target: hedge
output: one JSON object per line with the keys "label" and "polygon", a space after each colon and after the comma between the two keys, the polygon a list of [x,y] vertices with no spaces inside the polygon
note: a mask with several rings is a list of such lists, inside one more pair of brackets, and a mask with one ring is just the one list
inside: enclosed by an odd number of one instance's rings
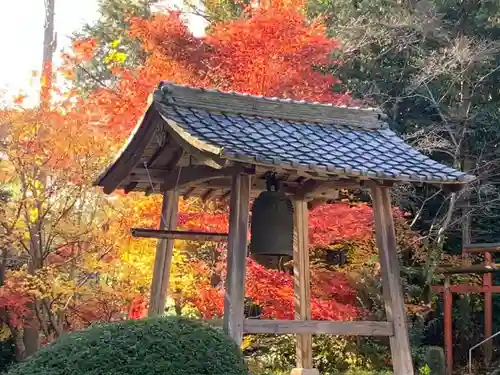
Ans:
{"label": "hedge", "polygon": [[34,356],[10,369],[7,375],[159,375],[248,375],[249,373],[240,350],[231,339],[221,331],[198,321],[172,317],[164,317],[120,322],[92,327],[88,329],[68,334],[43,348]]}

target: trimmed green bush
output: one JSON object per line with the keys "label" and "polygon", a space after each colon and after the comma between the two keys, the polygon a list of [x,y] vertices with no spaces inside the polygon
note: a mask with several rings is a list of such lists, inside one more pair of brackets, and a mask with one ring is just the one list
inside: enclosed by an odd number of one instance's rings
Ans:
{"label": "trimmed green bush", "polygon": [[203,323],[182,318],[164,317],[122,322],[92,327],[86,330],[68,334],[43,348],[34,356],[12,368],[7,375],[186,375],[248,375],[249,373],[240,350],[231,339],[222,332]]}

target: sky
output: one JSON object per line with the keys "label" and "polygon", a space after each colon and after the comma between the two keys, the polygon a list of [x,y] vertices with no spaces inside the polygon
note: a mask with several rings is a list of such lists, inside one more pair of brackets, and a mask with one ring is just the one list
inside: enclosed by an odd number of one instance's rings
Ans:
{"label": "sky", "polygon": [[[21,91],[30,96],[36,93],[36,84],[31,83],[33,71],[40,71],[42,62],[44,15],[44,0],[26,0],[20,1],[0,0],[0,44],[2,48],[2,59],[0,59],[0,89],[6,97],[15,95]],[[86,22],[91,22],[97,18],[97,0],[56,0],[56,14],[55,19],[58,43],[57,44],[57,51],[69,45],[68,36]],[[59,53],[55,53],[56,63],[59,58]]]}
{"label": "sky", "polygon": [[[30,97],[37,97],[37,91],[36,82],[32,82],[32,71],[40,71],[42,62],[44,14],[44,0],[25,0],[21,1],[7,0],[0,0],[0,45],[2,49],[0,64],[0,96],[4,102],[9,102],[9,98],[21,93]],[[97,0],[55,0],[56,4],[55,27],[57,34],[57,49],[54,57],[56,65],[60,60],[58,52],[69,45],[69,36],[76,30],[86,23],[91,23],[98,18],[97,7]],[[190,16],[191,27],[196,34],[202,33],[204,28],[201,21]],[[166,0],[170,5],[179,6],[182,0]]]}

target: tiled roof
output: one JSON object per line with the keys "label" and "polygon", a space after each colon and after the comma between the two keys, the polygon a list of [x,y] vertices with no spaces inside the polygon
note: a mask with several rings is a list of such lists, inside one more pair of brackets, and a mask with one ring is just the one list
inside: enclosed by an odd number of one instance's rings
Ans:
{"label": "tiled roof", "polygon": [[413,149],[394,133],[383,120],[384,116],[375,110],[339,107],[317,103],[299,102],[192,88],[163,83],[154,95],[153,105],[169,126],[192,144],[223,158],[267,166],[277,165],[315,172],[323,172],[352,177],[364,176],[369,178],[416,182],[449,183],[464,183],[475,178],[437,162]]}

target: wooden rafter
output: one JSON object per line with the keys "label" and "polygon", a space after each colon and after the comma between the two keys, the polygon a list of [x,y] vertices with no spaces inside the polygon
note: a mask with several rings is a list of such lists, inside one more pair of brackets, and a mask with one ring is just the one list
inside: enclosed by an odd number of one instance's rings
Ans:
{"label": "wooden rafter", "polygon": [[217,191],[216,189],[208,189],[202,196],[201,198],[203,202],[206,202],[213,198],[216,195]]}
{"label": "wooden rafter", "polygon": [[150,158],[147,164],[148,168],[153,168],[168,156],[170,156],[167,162],[163,169],[169,170],[175,168],[181,159],[183,155],[183,149],[178,146],[174,147],[168,143],[162,148],[156,151],[154,155]]}
{"label": "wooden rafter", "polygon": [[104,193],[109,194],[115,190],[126,177],[131,169],[140,161],[141,157],[144,152],[149,141],[153,136],[155,132],[155,125],[160,118],[159,114],[151,106],[145,114],[138,129],[141,133],[141,138],[132,138],[128,145],[127,149],[132,149],[135,151],[122,157],[119,163],[111,165],[100,177],[97,182],[97,184],[102,184]]}
{"label": "wooden rafter", "polygon": [[193,192],[197,189],[195,187],[191,187],[187,189],[183,195],[184,199],[186,199],[192,196]]}
{"label": "wooden rafter", "polygon": [[125,194],[127,194],[134,190],[137,187],[138,183],[137,181],[133,181],[128,184],[127,185],[124,189]]}
{"label": "wooden rafter", "polygon": [[220,169],[216,169],[202,165],[195,165],[197,166],[182,167],[178,167],[170,169],[156,169],[134,168],[131,173],[131,178],[138,181],[144,181],[162,184],[164,190],[174,189],[188,184],[199,183],[222,177],[230,177],[238,173],[251,174],[255,174],[254,169],[238,165]]}
{"label": "wooden rafter", "polygon": [[306,195],[314,191],[325,182],[316,181],[318,180],[309,179],[302,184],[298,187],[297,188],[294,195],[298,199],[303,199],[307,196]]}

